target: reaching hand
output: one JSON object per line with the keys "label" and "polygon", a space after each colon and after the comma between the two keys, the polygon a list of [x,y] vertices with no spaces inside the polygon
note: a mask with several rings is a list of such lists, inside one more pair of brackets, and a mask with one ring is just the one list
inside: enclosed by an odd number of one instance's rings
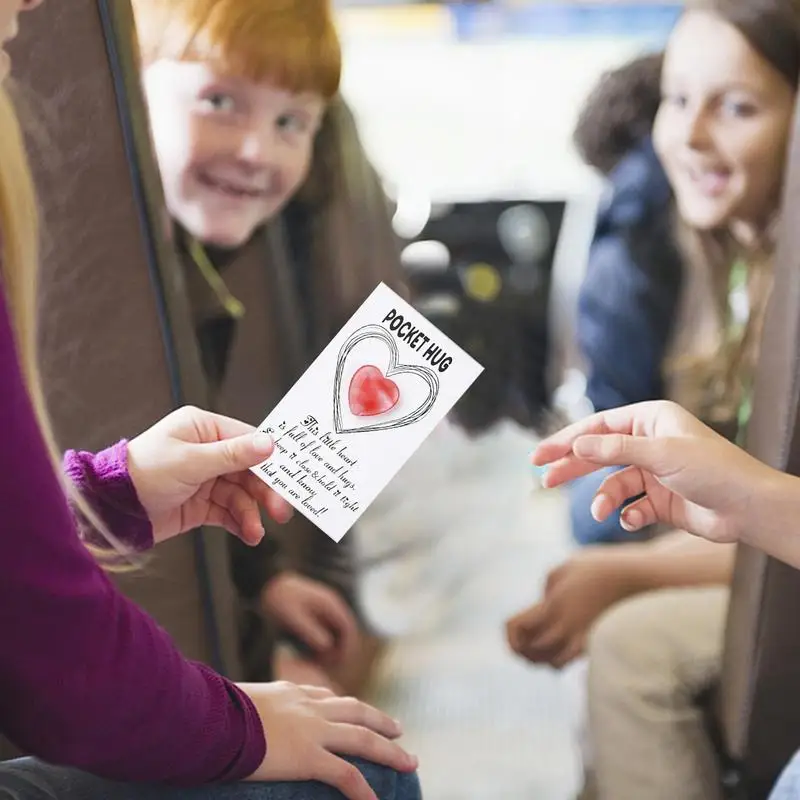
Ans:
{"label": "reaching hand", "polygon": [[646,495],[625,508],[621,517],[622,526],[631,532],[660,521],[718,542],[732,542],[740,539],[744,525],[753,518],[748,513],[754,497],[770,495],[767,488],[779,474],[754,459],[707,427],[675,403],[660,401],[634,405],[596,414],[566,428],[541,443],[534,454],[535,464],[550,465],[544,479],[545,486],[554,487],[605,466],[627,466],[606,479],[600,487],[591,508],[594,518],[601,522],[634,496]]}
{"label": "reaching hand", "polygon": [[272,440],[245,423],[191,407],[184,407],[172,413],[128,444],[128,468],[139,498],[153,526],[155,542],[158,542],[206,524],[222,526],[249,544],[257,544],[265,534],[258,509],[262,505],[277,522],[286,522],[292,515],[291,506],[248,469],[267,460],[273,449]]}

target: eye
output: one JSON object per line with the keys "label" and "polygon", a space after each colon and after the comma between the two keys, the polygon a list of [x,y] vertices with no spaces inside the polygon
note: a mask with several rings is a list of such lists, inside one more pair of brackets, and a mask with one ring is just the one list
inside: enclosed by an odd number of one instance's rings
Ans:
{"label": "eye", "polygon": [[218,113],[232,113],[236,108],[236,103],[233,97],[229,94],[222,92],[212,92],[201,98],[201,104],[209,110]]}
{"label": "eye", "polygon": [[285,131],[289,133],[303,133],[307,131],[309,123],[306,116],[291,112],[283,114],[278,117],[276,123],[280,131]]}
{"label": "eye", "polygon": [[685,108],[688,104],[688,98],[685,93],[675,92],[664,92],[662,95],[662,104],[665,105],[676,108],[681,109]]}
{"label": "eye", "polygon": [[753,116],[757,110],[755,106],[751,101],[739,98],[724,98],[721,105],[722,110],[725,115],[738,118],[747,118]]}

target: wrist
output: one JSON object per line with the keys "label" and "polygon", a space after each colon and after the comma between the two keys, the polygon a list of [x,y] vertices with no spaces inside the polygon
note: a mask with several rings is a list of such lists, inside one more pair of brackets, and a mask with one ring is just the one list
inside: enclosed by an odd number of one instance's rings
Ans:
{"label": "wrist", "polygon": [[[713,582],[717,579],[714,565],[719,559],[721,545],[710,545],[688,534],[678,531],[674,534],[663,534],[650,541],[628,544],[625,551],[618,554],[620,579],[627,596],[678,586],[687,586],[701,584],[707,579]],[[711,569],[705,566],[712,551],[706,548],[714,548],[711,557]]]}
{"label": "wrist", "polygon": [[583,554],[578,554],[577,559],[583,557],[591,560],[593,570],[603,575],[603,582],[609,586],[613,586],[617,595],[617,601],[621,600],[645,590],[648,586],[647,564],[641,553],[645,545],[637,543],[624,543],[608,547],[604,546],[599,552],[588,550]]}
{"label": "wrist", "polygon": [[659,582],[653,568],[652,548],[649,543],[633,543],[626,546],[625,551],[618,553],[618,580],[625,597],[630,596],[659,588]]}
{"label": "wrist", "polygon": [[795,521],[800,517],[800,479],[761,464],[759,475],[748,494],[737,530],[738,540],[744,544],[760,549],[782,560],[787,560],[796,565],[800,555],[800,532],[794,532]]}

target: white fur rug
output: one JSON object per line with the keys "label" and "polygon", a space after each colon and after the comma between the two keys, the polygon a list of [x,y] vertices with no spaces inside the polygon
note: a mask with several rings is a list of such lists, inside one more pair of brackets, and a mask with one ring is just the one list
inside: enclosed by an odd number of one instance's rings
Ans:
{"label": "white fur rug", "polygon": [[370,699],[405,722],[405,745],[421,759],[420,773],[427,800],[571,800],[579,784],[574,702],[561,675],[520,662],[505,646],[504,623],[507,617],[538,597],[546,571],[564,559],[571,547],[563,498],[559,493],[536,491],[528,455],[536,441],[513,425],[500,425],[488,435],[470,441],[446,422],[433,434],[362,519],[357,542],[364,559],[413,542],[416,548],[367,572],[361,596],[374,627],[395,638],[375,677]]}

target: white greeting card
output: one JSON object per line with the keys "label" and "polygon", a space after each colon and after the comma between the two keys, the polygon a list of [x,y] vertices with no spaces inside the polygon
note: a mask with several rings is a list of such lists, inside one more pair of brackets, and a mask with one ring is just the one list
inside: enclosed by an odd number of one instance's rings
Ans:
{"label": "white greeting card", "polygon": [[259,427],[274,438],[276,446],[271,458],[251,470],[335,541],[339,541],[484,369],[386,285],[380,284]]}

